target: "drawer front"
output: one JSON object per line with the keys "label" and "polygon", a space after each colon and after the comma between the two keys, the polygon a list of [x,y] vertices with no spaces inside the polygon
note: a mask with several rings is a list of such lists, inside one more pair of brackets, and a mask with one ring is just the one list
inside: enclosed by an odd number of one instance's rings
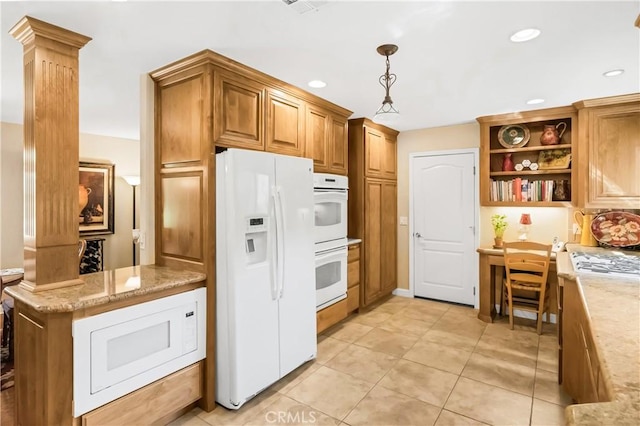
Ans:
{"label": "drawer front", "polygon": [[322,310],[317,312],[317,333],[320,333],[343,319],[347,317],[347,299],[344,299]]}
{"label": "drawer front", "polygon": [[355,262],[347,263],[347,285],[349,288],[359,284],[360,280],[360,262],[359,261]]}
{"label": "drawer front", "polygon": [[360,248],[359,244],[355,244],[357,245],[350,245],[348,251],[348,262],[352,262],[360,259]]}
{"label": "drawer front", "polygon": [[349,288],[347,292],[347,313],[350,313],[359,308],[359,301],[360,285]]}
{"label": "drawer front", "polygon": [[202,376],[201,361],[166,377],[88,413],[82,416],[82,426],[104,425],[151,424],[156,421],[177,412],[202,397]]}

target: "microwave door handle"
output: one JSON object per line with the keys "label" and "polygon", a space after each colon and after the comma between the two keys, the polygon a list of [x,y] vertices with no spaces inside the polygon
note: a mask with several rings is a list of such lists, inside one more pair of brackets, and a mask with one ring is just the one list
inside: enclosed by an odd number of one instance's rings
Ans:
{"label": "microwave door handle", "polygon": [[279,277],[278,285],[279,293],[278,298],[283,298],[284,285],[285,245],[285,218],[282,187],[277,187],[276,191],[278,204],[277,214],[278,232],[276,233],[278,252],[278,279]]}
{"label": "microwave door handle", "polygon": [[[272,300],[276,301],[277,297],[277,260],[278,256],[277,249],[277,229],[278,225],[276,220],[273,220],[273,224],[268,227],[274,230],[269,229],[271,235],[270,242],[271,259],[270,266],[270,284]],[[276,197],[275,186],[272,190],[271,199],[272,197],[272,207],[274,214],[274,219],[277,217],[276,204]]]}

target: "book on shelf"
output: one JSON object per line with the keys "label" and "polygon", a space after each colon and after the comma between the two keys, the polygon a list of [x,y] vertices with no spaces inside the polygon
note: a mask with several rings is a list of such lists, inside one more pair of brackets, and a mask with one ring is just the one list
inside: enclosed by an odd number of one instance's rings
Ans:
{"label": "book on shelf", "polygon": [[511,180],[491,180],[490,193],[490,200],[496,202],[542,202],[557,201],[553,199],[554,193],[554,185],[558,185],[552,180],[531,180],[518,177]]}

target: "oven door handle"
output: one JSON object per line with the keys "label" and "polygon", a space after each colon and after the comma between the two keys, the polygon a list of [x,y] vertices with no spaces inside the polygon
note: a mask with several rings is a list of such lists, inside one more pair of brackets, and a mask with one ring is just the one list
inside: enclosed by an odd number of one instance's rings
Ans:
{"label": "oven door handle", "polygon": [[324,261],[328,259],[335,258],[339,260],[348,256],[347,249],[346,247],[340,247],[342,248],[335,249],[316,255],[315,260],[317,264]]}
{"label": "oven door handle", "polygon": [[348,201],[348,195],[346,191],[342,192],[335,191],[329,192],[319,192],[315,191],[314,194],[314,203],[317,204],[320,202],[336,202],[340,203]]}

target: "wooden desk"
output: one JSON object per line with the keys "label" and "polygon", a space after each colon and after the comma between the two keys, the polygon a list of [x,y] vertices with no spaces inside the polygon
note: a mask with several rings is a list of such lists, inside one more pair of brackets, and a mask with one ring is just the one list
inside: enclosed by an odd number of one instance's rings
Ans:
{"label": "wooden desk", "polygon": [[[501,249],[485,248],[478,248],[479,258],[479,309],[478,318],[485,322],[492,323],[496,313],[495,305],[498,298],[504,275],[504,263],[503,252]],[[551,259],[550,270],[548,278],[550,285],[550,292],[549,305],[550,313],[557,314],[557,295],[558,283],[556,270],[555,253],[551,253]]]}

